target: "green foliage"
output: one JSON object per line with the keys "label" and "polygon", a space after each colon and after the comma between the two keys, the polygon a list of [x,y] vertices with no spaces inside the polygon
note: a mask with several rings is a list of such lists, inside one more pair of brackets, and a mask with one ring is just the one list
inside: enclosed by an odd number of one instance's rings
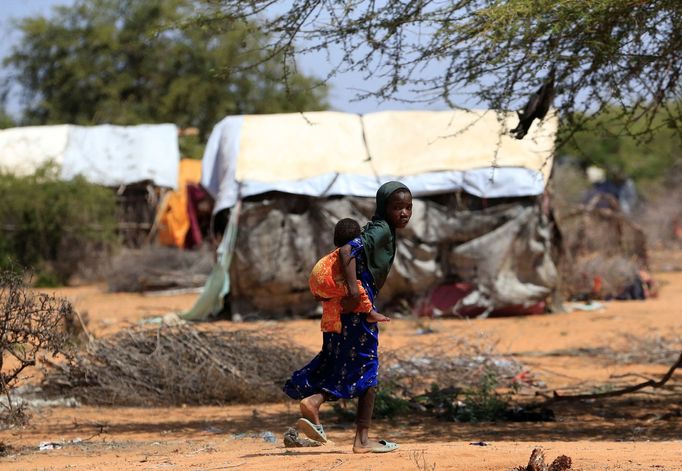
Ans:
{"label": "green foliage", "polygon": [[14,70],[12,78],[23,92],[25,122],[32,124],[69,123],[90,125],[99,123],[130,124],[157,122],[172,122],[182,127],[197,127],[203,139],[217,121],[226,115],[235,114],[313,110],[326,109],[326,88],[309,77],[293,73],[288,85],[281,82],[283,62],[276,56],[270,59],[259,46],[266,36],[251,24],[242,22],[227,25],[218,30],[208,30],[200,24],[183,22],[183,18],[199,11],[195,1],[189,0],[77,0],[74,5],[56,8],[52,16],[23,19],[17,25],[21,38],[4,62]]}
{"label": "green foliage", "polygon": [[[662,181],[673,166],[682,164],[682,135],[666,124],[668,118],[662,113],[658,113],[650,123],[642,119],[630,122],[619,112],[614,109],[609,109],[589,121],[588,124],[575,133],[571,133],[565,128],[559,132],[566,136],[566,143],[560,152],[573,156],[583,168],[594,165],[605,169],[610,177],[627,176],[632,178],[639,186]],[[629,132],[624,134],[621,129],[628,127]]]}
{"label": "green foliage", "polygon": [[464,391],[464,406],[458,408],[458,412],[456,416],[457,420],[465,422],[470,421],[474,422],[489,421],[493,421],[504,417],[509,405],[510,399],[508,395],[499,394],[496,390],[499,384],[498,379],[494,372],[490,370],[486,370],[477,385]]}
{"label": "green foliage", "polygon": [[461,388],[441,388],[438,384],[431,384],[430,390],[423,394],[412,399],[421,408],[438,417],[445,418],[451,421],[457,415],[458,407],[458,398],[461,392]]}
{"label": "green foliage", "polygon": [[[410,402],[401,395],[399,386],[391,382],[382,381],[377,389],[373,413],[373,417],[377,419],[393,418],[406,415],[410,410]],[[346,420],[354,420],[356,413],[356,406],[350,406],[346,401],[338,401],[333,404],[333,409],[336,414]]]}
{"label": "green foliage", "polygon": [[[378,418],[392,418],[406,415],[417,410],[422,411],[445,420],[464,422],[477,422],[501,420],[510,420],[510,410],[511,394],[501,394],[497,391],[499,383],[496,373],[492,369],[487,369],[476,384],[465,389],[454,387],[441,388],[438,384],[432,384],[430,390],[418,396],[406,398],[403,389],[397,384],[390,382],[382,382],[377,390],[373,417]],[[336,414],[348,420],[355,418],[355,409],[349,409],[344,402],[336,402],[333,407]]]}
{"label": "green foliage", "polygon": [[115,194],[109,189],[91,184],[79,177],[70,181],[59,181],[57,167],[49,164],[30,176],[22,177],[0,173],[0,240],[0,268],[7,268],[14,265],[33,268],[38,284],[45,285],[63,284],[78,271],[80,263],[86,263],[97,252],[110,248],[116,243]]}
{"label": "green foliage", "polygon": [[9,116],[5,114],[0,111],[0,129],[2,129],[9,128],[14,126],[14,122]]}
{"label": "green foliage", "polygon": [[182,158],[201,159],[203,156],[205,145],[199,137],[200,136],[180,136],[178,140],[179,144],[180,153]]}
{"label": "green foliage", "polygon": [[464,422],[476,422],[502,420],[508,419],[511,395],[497,393],[499,382],[494,370],[487,369],[476,384],[464,389],[451,387],[442,388],[436,384],[432,384],[430,391],[411,400],[430,413],[445,420]]}
{"label": "green foliage", "polygon": [[374,408],[374,417],[379,418],[390,418],[404,415],[410,411],[409,401],[403,398],[398,394],[399,390],[397,385],[389,383],[382,383],[377,391]]}

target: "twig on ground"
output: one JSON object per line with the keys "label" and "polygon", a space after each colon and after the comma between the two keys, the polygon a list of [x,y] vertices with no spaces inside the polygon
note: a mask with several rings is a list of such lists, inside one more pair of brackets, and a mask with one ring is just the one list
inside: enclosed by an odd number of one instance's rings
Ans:
{"label": "twig on ground", "polygon": [[659,388],[665,385],[670,379],[675,371],[682,366],[682,352],[675,363],[670,368],[666,374],[658,381],[650,380],[620,389],[596,393],[579,394],[571,395],[561,395],[554,390],[552,398],[549,399],[549,402],[554,402],[572,400],[599,399],[603,398],[619,396],[630,393],[635,392],[648,387]]}

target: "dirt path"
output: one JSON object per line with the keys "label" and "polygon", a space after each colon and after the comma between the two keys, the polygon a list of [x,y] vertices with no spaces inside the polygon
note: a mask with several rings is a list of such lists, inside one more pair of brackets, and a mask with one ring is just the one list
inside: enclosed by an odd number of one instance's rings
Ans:
{"label": "dirt path", "polygon": [[[377,420],[374,430],[377,435],[401,443],[400,451],[386,455],[357,456],[349,453],[353,425],[341,422],[326,409],[324,416],[334,443],[320,448],[289,451],[282,446],[281,433],[297,418],[295,402],[251,406],[148,408],[47,407],[36,411],[31,426],[0,432],[0,441],[12,446],[9,455],[0,459],[1,470],[66,469],[109,470],[145,469],[344,470],[429,470],[504,471],[526,463],[534,446],[543,446],[550,460],[562,453],[571,457],[577,470],[682,470],[682,372],[677,372],[667,389],[656,394],[647,393],[606,401],[554,405],[556,422],[462,424],[415,417],[393,421]],[[381,349],[413,348],[434,343],[446,344],[456,337],[487,345],[496,344],[497,352],[513,356],[531,369],[536,379],[545,382],[550,389],[580,386],[585,392],[613,381],[628,385],[642,379],[631,374],[659,377],[667,368],[662,364],[619,363],[595,349],[602,348],[617,352],[645,354],[657,337],[682,340],[682,273],[659,274],[662,285],[660,298],[643,302],[610,302],[600,311],[480,320],[433,320],[428,325],[435,333],[420,336],[417,329],[424,323],[413,320],[396,320],[381,331]],[[147,317],[185,309],[192,305],[196,295],[157,297],[105,293],[97,286],[57,290],[59,294],[71,298],[79,310],[88,312],[92,332],[98,336],[110,333]],[[320,347],[319,322],[299,320],[245,324],[217,323],[215,328],[271,330],[283,333],[313,353]],[[38,451],[40,442],[60,442],[64,448]],[[258,435],[269,430],[277,440],[271,444]],[[469,445],[483,440],[488,446]]]}

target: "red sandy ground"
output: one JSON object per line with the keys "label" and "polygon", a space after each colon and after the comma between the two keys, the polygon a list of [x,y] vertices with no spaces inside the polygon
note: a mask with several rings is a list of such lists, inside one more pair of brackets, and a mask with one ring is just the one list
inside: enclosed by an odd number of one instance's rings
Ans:
{"label": "red sandy ground", "polygon": [[[281,433],[298,418],[295,402],[251,406],[155,408],[151,409],[104,407],[55,407],[36,410],[30,426],[0,432],[0,441],[12,446],[9,456],[0,459],[0,470],[66,469],[87,470],[169,469],[190,470],[413,470],[504,471],[527,463],[533,447],[542,446],[550,461],[560,454],[571,456],[574,470],[682,470],[682,371],[678,371],[665,390],[600,401],[554,404],[557,421],[541,423],[494,423],[462,424],[415,417],[376,421],[372,434],[401,443],[399,451],[385,455],[355,455],[350,452],[353,434],[352,424],[338,423],[332,413],[323,414],[333,445],[289,451],[282,446]],[[497,341],[496,351],[520,360],[551,389],[572,387],[586,392],[606,383],[632,384],[646,377],[659,378],[668,368],[663,365],[622,365],[584,355],[556,355],[556,350],[609,346],[629,352],[633,347],[624,336],[682,338],[682,272],[658,275],[662,286],[659,298],[642,302],[609,302],[601,311],[478,320],[431,320],[432,335],[417,335],[418,322],[414,320],[396,320],[382,329],[380,344],[384,350],[435,342],[445,345],[454,335],[487,344]],[[98,286],[60,289],[57,293],[72,300],[80,312],[88,312],[91,332],[98,337],[148,317],[186,309],[194,302],[196,295],[152,296],[106,293]],[[320,345],[319,320],[243,323],[220,322],[215,326],[230,329],[271,329],[283,333],[315,354]],[[270,430],[277,436],[276,444],[247,436]],[[38,451],[38,444],[46,441],[66,443],[62,449]],[[486,441],[488,446],[470,446],[470,442]],[[233,436],[246,432],[246,439]],[[78,437],[81,443],[68,443]]]}

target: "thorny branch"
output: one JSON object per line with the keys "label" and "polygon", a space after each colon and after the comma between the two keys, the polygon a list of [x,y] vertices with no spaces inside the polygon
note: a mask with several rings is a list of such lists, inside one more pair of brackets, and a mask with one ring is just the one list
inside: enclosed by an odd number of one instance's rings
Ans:
{"label": "thorny branch", "polygon": [[[586,2],[467,0],[450,1],[434,0],[293,0],[285,6],[271,0],[201,0],[202,18],[216,18],[222,21],[259,22],[259,30],[270,35],[269,55],[293,62],[296,55],[325,53],[332,62],[332,71],[325,81],[340,73],[354,70],[379,84],[372,90],[358,91],[357,99],[372,96],[381,100],[474,105],[500,110],[520,109],[526,98],[544,82],[552,69],[556,71],[557,94],[554,103],[564,117],[578,116],[568,121],[569,130],[584,125],[580,117],[616,108],[627,121],[622,133],[641,138],[651,137],[654,115],[664,113],[667,126],[679,130],[681,122],[679,77],[682,49],[682,3],[675,0],[605,0]],[[639,120],[646,124],[645,129],[632,127]],[[282,80],[287,81],[291,68],[285,68]]]}

